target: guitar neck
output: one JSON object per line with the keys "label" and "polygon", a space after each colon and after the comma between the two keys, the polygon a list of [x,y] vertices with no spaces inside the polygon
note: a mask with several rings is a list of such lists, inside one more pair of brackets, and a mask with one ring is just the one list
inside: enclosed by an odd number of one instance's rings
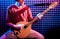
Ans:
{"label": "guitar neck", "polygon": [[[51,9],[48,8],[42,12],[41,15],[43,15]],[[38,21],[38,17],[36,17],[29,23],[32,23],[36,21],[37,19]],[[42,18],[41,16],[40,18]]]}
{"label": "guitar neck", "polygon": [[41,13],[43,15],[49,11],[51,9],[48,8]]}

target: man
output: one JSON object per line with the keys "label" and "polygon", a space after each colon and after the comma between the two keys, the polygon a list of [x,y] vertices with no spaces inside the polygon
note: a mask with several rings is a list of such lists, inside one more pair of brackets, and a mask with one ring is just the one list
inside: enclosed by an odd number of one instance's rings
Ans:
{"label": "man", "polygon": [[[22,21],[27,22],[33,20],[32,14],[30,8],[24,4],[24,0],[16,0],[16,3],[15,4],[10,6],[8,9],[8,15],[7,24],[11,27],[17,28],[18,30],[19,26],[17,25],[16,24],[16,23]],[[31,29],[30,31],[30,35],[29,33],[28,37],[25,38],[33,38],[40,39],[44,39],[44,36],[38,32],[34,30]],[[11,39],[17,39],[17,38],[12,31],[9,31],[6,33],[2,36],[1,35],[1,39],[9,39],[11,36],[12,38]],[[24,11],[24,9],[25,9],[25,10]]]}

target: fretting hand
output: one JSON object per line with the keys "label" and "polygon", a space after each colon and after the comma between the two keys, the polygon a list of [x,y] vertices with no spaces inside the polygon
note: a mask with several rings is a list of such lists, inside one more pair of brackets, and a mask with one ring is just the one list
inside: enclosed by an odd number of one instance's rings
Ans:
{"label": "fretting hand", "polygon": [[44,16],[40,13],[38,13],[36,17],[38,17],[40,19]]}

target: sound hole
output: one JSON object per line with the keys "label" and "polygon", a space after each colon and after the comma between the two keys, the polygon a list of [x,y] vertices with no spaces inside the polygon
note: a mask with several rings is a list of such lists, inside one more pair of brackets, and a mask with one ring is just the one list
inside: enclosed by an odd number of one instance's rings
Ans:
{"label": "sound hole", "polygon": [[24,28],[25,29],[28,27],[25,25]]}

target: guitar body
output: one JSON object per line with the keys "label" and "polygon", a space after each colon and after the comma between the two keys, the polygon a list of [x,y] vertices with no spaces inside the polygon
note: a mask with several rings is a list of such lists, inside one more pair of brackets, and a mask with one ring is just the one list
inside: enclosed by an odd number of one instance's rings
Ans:
{"label": "guitar body", "polygon": [[[13,30],[13,31],[15,35],[19,38],[24,38],[28,36],[30,32],[31,28],[31,25],[30,25],[25,28],[19,29],[21,30],[15,30],[17,29]],[[24,25],[30,22],[19,22],[17,23],[16,24],[16,25],[20,24],[24,24]]]}

